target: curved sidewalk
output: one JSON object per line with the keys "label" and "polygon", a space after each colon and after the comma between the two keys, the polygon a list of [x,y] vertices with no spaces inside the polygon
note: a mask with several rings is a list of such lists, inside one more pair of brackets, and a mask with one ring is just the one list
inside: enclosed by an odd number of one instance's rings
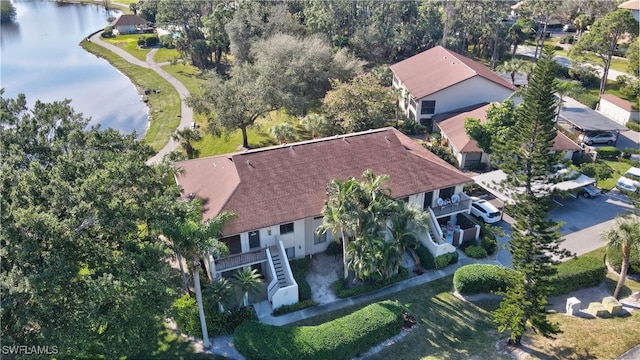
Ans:
{"label": "curved sidewalk", "polygon": [[[107,49],[116,54],[128,62],[141,67],[153,70],[172,85],[178,93],[181,101],[181,119],[177,129],[188,128],[193,121],[193,110],[187,105],[186,100],[190,95],[186,87],[177,79],[162,69],[160,65],[154,61],[154,57],[158,49],[154,47],[146,56],[146,61],[142,61],[136,58],[124,50],[116,46],[106,42],[101,39],[102,32],[99,32],[90,37],[90,41]],[[154,156],[147,161],[147,164],[160,163],[165,155],[176,149],[179,144],[170,137],[166,145]]]}

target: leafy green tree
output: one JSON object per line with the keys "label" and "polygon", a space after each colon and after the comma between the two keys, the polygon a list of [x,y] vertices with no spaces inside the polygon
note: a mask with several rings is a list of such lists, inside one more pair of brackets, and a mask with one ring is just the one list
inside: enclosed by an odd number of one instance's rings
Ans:
{"label": "leafy green tree", "polygon": [[559,116],[560,112],[563,107],[563,101],[566,96],[574,96],[583,92],[583,88],[579,83],[572,81],[563,81],[556,79],[556,84],[557,106],[557,113],[556,120]]}
{"label": "leafy green tree", "polygon": [[249,1],[238,2],[238,6],[234,12],[232,20],[225,25],[225,29],[230,41],[230,50],[235,65],[240,65],[250,60],[250,50],[252,45],[256,40],[261,38],[266,30],[266,26],[262,19],[265,17],[265,10],[262,3]]}
{"label": "leafy green tree", "polygon": [[180,144],[185,150],[188,159],[194,158],[197,154],[197,150],[193,146],[192,142],[199,141],[202,137],[199,129],[185,128],[177,131],[172,135],[172,139],[180,143]]}
{"label": "leafy green tree", "polygon": [[227,0],[216,2],[214,5],[211,13],[205,16],[203,23],[207,38],[211,45],[214,54],[215,64],[220,64],[223,53],[229,52],[230,40],[225,28],[226,24],[233,18],[233,14],[232,1]]}
{"label": "leafy green tree", "polygon": [[259,294],[263,286],[263,282],[260,275],[256,269],[252,269],[247,267],[247,268],[238,269],[233,275],[232,284],[236,289],[239,294],[241,295],[243,306],[249,306],[249,295],[255,295]]}
{"label": "leafy green tree", "polygon": [[514,57],[517,51],[517,47],[525,42],[529,37],[533,24],[530,19],[520,18],[508,29],[509,38],[512,46],[512,51],[511,56]]}
{"label": "leafy green tree", "polygon": [[604,94],[606,88],[607,78],[608,74],[616,47],[619,40],[628,33],[635,37],[638,35],[638,23],[633,17],[629,10],[621,9],[610,13],[595,21],[591,27],[589,32],[584,34],[580,38],[574,45],[569,54],[572,59],[581,63],[587,53],[592,53],[598,58],[603,68],[603,72],[600,84],[600,95]]}
{"label": "leafy green tree", "polygon": [[640,77],[640,37],[636,37],[635,41],[632,41],[628,49],[627,48],[626,56],[628,60],[627,72],[637,77]]}
{"label": "leafy green tree", "polygon": [[225,81],[218,74],[212,74],[201,95],[197,96],[192,95],[189,99],[189,103],[197,113],[206,114],[209,123],[208,131],[215,136],[226,135],[238,129],[242,131],[243,147],[249,148],[247,129],[254,124],[257,119],[272,109],[265,97],[271,90],[254,81],[258,74],[253,66],[249,64],[235,66],[231,74],[231,78]]}
{"label": "leafy green tree", "polygon": [[0,245],[2,257],[0,277],[2,304],[0,335],[4,342],[16,344],[49,344],[59,346],[59,357],[110,358],[145,356],[155,351],[163,325],[162,321],[175,296],[172,273],[168,261],[171,251],[149,225],[159,218],[170,214],[179,193],[176,187],[165,180],[171,175],[159,166],[148,166],[144,163],[153,155],[153,150],[136,139],[136,134],[124,135],[112,129],[88,128],[88,121],[72,109],[69,100],[50,103],[37,102],[29,108],[24,94],[14,99],[0,97],[0,154]]}
{"label": "leafy green tree", "polygon": [[207,327],[202,298],[202,290],[200,281],[201,261],[210,254],[215,258],[227,255],[228,251],[225,245],[216,240],[225,224],[237,215],[229,212],[224,212],[209,220],[202,222],[202,202],[199,198],[188,202],[185,217],[172,217],[166,218],[156,224],[163,234],[173,242],[175,247],[187,258],[191,265],[193,282],[196,295],[204,345],[207,349],[211,347]]}
{"label": "leafy green tree", "polygon": [[282,123],[274,125],[269,129],[270,134],[281,144],[287,143],[287,141],[294,139],[295,131],[294,127],[290,124],[285,122],[286,123]]}
{"label": "leafy green tree", "polygon": [[573,20],[573,23],[576,27],[576,34],[578,38],[582,35],[589,25],[591,25],[592,21],[591,17],[585,14],[582,14],[578,16]]}
{"label": "leafy green tree", "polygon": [[356,77],[349,83],[343,83],[339,81],[333,81],[333,89],[327,93],[323,101],[323,108],[328,115],[333,118],[344,133],[349,133],[382,127],[388,119],[392,119],[394,115],[395,97],[390,89],[381,85],[375,78],[369,75],[361,75]]}
{"label": "leafy green tree", "polygon": [[602,232],[601,234],[603,238],[607,243],[607,248],[612,249],[621,250],[622,254],[622,262],[620,275],[613,296],[619,300],[620,293],[624,285],[626,279],[629,266],[629,262],[632,248],[640,250],[640,216],[635,213],[630,213],[616,218],[616,227]]}
{"label": "leafy green tree", "polygon": [[482,124],[479,119],[469,118],[465,119],[465,131],[469,137],[477,141],[478,145],[485,153],[490,154],[493,152],[493,144],[501,139],[505,139],[508,135],[511,127],[515,125],[515,106],[512,100],[507,99],[500,103],[493,103],[488,107],[486,117],[487,120],[485,124]]}
{"label": "leafy green tree", "polygon": [[274,108],[285,108],[288,112],[298,115],[306,114],[309,109],[319,107],[322,99],[331,86],[330,79],[345,81],[349,80],[358,73],[362,71],[362,62],[349,55],[346,49],[334,52],[327,42],[319,36],[304,37],[296,37],[285,34],[276,34],[264,40],[257,40],[252,46],[251,51],[258,77],[255,81],[262,84],[270,89],[267,95],[270,103]]}
{"label": "leafy green tree", "polygon": [[533,20],[537,21],[538,25],[534,58],[537,60],[542,52],[546,38],[547,29],[549,21],[561,3],[559,0],[525,0],[522,7],[520,9],[521,13],[528,16]]}
{"label": "leafy green tree", "polygon": [[548,281],[555,271],[552,267],[554,257],[562,257],[567,255],[567,251],[560,248],[561,236],[559,232],[559,224],[548,218],[550,183],[554,182],[555,167],[559,162],[559,154],[550,153],[557,131],[554,126],[555,110],[556,105],[554,95],[556,88],[552,51],[545,49],[537,64],[528,87],[524,93],[524,102],[516,110],[516,123],[511,128],[507,136],[493,144],[493,161],[507,175],[507,179],[503,185],[520,190],[513,196],[516,203],[513,228],[508,245],[513,259],[513,268],[517,274],[509,288],[504,294],[504,298],[499,307],[494,313],[494,320],[500,332],[510,330],[510,341],[519,344],[526,328],[530,326],[544,336],[549,336],[560,331],[557,325],[548,320],[545,307],[550,289]]}
{"label": "leafy green tree", "polygon": [[9,23],[15,21],[16,15],[16,9],[12,2],[8,0],[3,0],[1,1],[0,2],[0,23]]}

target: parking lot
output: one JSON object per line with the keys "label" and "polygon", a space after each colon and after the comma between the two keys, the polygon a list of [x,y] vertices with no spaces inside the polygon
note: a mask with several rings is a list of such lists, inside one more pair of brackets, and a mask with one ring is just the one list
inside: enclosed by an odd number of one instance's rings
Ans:
{"label": "parking lot", "polygon": [[[553,220],[562,224],[560,231],[564,239],[562,247],[577,255],[591,251],[604,246],[605,242],[601,238],[600,233],[611,228],[615,225],[615,219],[617,215],[623,214],[634,207],[623,194],[615,189],[594,198],[553,198],[554,206],[549,215]],[[502,247],[507,245],[508,236],[498,238],[501,248],[497,255],[497,260],[504,265],[510,267],[512,263],[511,254]],[[510,232],[513,220],[509,215],[505,214],[502,222],[495,224],[502,228],[507,236]]]}

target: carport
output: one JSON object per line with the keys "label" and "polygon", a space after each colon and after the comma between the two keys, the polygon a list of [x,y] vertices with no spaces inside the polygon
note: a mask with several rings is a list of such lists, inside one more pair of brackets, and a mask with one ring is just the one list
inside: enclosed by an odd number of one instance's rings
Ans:
{"label": "carport", "polygon": [[[475,176],[473,178],[476,183],[495,196],[506,204],[515,204],[515,200],[513,198],[514,193],[518,190],[507,187],[504,183],[507,177],[505,173],[501,170],[497,170]],[[549,191],[555,190],[568,191],[578,189],[596,182],[596,180],[583,174],[580,174],[574,171],[569,171],[566,169],[561,169],[560,173],[566,173],[567,180],[551,185]]]}
{"label": "carport", "polygon": [[616,133],[616,143],[620,132],[629,130],[625,126],[621,125],[615,121],[610,119],[597,111],[590,108],[569,97],[563,97],[563,105],[560,111],[560,118],[570,124],[575,129],[581,132],[586,131],[607,131]]}

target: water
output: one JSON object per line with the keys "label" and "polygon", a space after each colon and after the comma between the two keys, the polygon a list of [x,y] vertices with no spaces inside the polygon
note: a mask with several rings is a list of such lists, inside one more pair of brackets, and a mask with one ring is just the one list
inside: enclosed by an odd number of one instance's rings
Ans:
{"label": "water", "polygon": [[104,8],[96,5],[66,4],[43,0],[13,0],[17,13],[16,21],[12,24],[2,24],[0,31],[0,85],[5,91],[4,98],[15,98],[17,94],[24,93],[31,106],[37,100],[49,102],[71,99],[71,106],[86,117],[91,118],[90,125],[101,124],[102,128],[113,128],[125,133],[135,132],[141,137],[146,130],[148,123],[147,108],[129,79],[109,64],[106,60],[96,57],[79,46],[80,41],[91,33],[108,25],[108,16],[118,17],[120,13],[113,11],[107,12]]}

